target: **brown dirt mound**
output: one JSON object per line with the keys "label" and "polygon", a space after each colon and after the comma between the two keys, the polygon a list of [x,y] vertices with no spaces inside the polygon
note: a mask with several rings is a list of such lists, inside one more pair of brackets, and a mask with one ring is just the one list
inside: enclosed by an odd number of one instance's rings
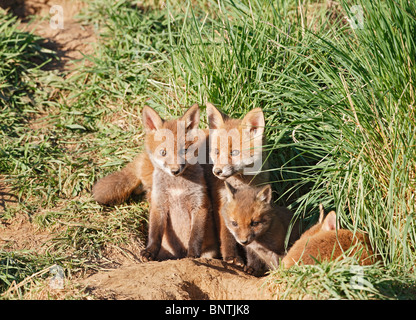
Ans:
{"label": "brown dirt mound", "polygon": [[143,263],[125,266],[106,272],[101,272],[81,281],[98,299],[171,300],[214,300],[225,299],[230,300],[243,299],[247,300],[262,299],[269,299],[273,297],[266,287],[262,287],[265,279],[248,275],[237,267],[228,264],[221,260],[198,258],[200,259],[187,259]]}

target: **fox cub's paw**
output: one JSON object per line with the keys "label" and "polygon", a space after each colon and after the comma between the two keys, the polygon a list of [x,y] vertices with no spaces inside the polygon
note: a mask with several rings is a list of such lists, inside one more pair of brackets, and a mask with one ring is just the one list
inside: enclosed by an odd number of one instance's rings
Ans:
{"label": "fox cub's paw", "polygon": [[198,258],[202,255],[194,252],[188,251],[187,256],[187,258]]}
{"label": "fox cub's paw", "polygon": [[255,269],[252,267],[245,265],[243,269],[245,272],[251,275],[254,275],[255,273]]}
{"label": "fox cub's paw", "polygon": [[255,268],[246,265],[243,269],[247,274],[252,275],[256,277],[259,277],[264,276],[265,272],[266,271],[262,269],[256,270]]}
{"label": "fox cub's paw", "polygon": [[235,256],[229,256],[224,258],[225,261],[230,264],[234,264],[240,267],[244,267],[244,263],[243,259],[239,256],[233,257]]}
{"label": "fox cub's paw", "polygon": [[190,258],[199,258],[201,255],[201,250],[200,245],[198,245],[198,243],[191,244],[190,242],[189,247],[187,253],[187,257]]}
{"label": "fox cub's paw", "polygon": [[146,249],[145,249],[141,251],[140,254],[143,261],[143,262],[154,261],[155,259],[155,255],[151,252]]}

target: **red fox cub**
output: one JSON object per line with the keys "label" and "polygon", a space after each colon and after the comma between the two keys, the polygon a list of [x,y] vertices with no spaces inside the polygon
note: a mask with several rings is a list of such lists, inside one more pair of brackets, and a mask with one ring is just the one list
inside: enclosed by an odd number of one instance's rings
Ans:
{"label": "red fox cub", "polygon": [[299,229],[296,222],[291,229],[290,227],[293,215],[286,207],[272,207],[272,192],[270,184],[261,188],[257,188],[246,186],[242,188],[238,189],[233,188],[228,182],[225,182],[227,193],[227,202],[224,206],[222,213],[226,226],[237,241],[239,243],[245,247],[247,256],[247,264],[245,269],[248,273],[255,274],[261,274],[265,266],[269,268],[277,267],[281,258],[285,255],[285,239],[289,229],[291,230],[288,243],[289,246],[295,242],[299,237]]}
{"label": "red fox cub", "polygon": [[318,223],[305,232],[301,237],[292,247],[282,261],[285,268],[289,268],[293,265],[298,263],[309,264],[315,264],[315,259],[319,261],[328,260],[333,260],[339,257],[342,257],[343,253],[351,248],[353,249],[348,253],[352,255],[359,251],[360,256],[360,265],[368,265],[375,262],[375,257],[369,241],[368,237],[360,233],[354,233],[348,230],[339,228],[336,218],[336,213],[332,211],[324,218],[324,211],[322,205],[320,205],[320,217]]}
{"label": "red fox cub", "polygon": [[[133,194],[140,194],[145,192],[147,198],[151,203],[151,192],[153,181],[153,172],[154,168],[147,152],[145,152],[138,155],[132,162],[128,164],[121,170],[113,173],[97,181],[93,187],[92,191],[94,199],[99,203],[105,205],[116,205],[124,202]],[[203,167],[205,171],[211,169],[207,169],[208,164],[208,145],[207,140],[208,130],[200,130],[199,133],[205,140],[200,149],[202,148],[201,157],[197,158],[197,159]]]}
{"label": "red fox cub", "polygon": [[[132,162],[128,164],[121,170],[113,173],[97,181],[93,187],[92,191],[94,199],[99,203],[105,205],[116,205],[124,202],[133,194],[140,194],[145,192],[147,198],[151,203],[151,191],[153,183],[153,173],[154,167],[148,153],[145,152],[138,155]],[[201,131],[199,133],[204,136],[204,139],[207,140],[208,131]],[[202,153],[207,154],[207,146],[202,145]],[[202,162],[207,163],[206,155]],[[203,144],[208,144],[205,140]],[[193,107],[198,105],[196,103]]]}
{"label": "red fox cub", "polygon": [[197,141],[188,138],[192,131],[198,128],[200,112],[197,104],[195,104],[185,112],[183,116],[176,120],[164,121],[151,107],[143,107],[143,123],[146,131],[145,144],[146,152],[153,166],[149,224],[149,237],[147,246],[141,253],[143,260],[160,260],[202,256],[214,258],[217,253],[217,242],[212,215],[211,205],[205,180],[203,168],[197,163],[191,164],[191,149],[205,141],[205,136]]}
{"label": "red fox cub", "polygon": [[221,214],[222,208],[226,201],[227,197],[227,192],[223,181],[227,182],[234,188],[239,188],[250,185],[255,186],[261,183],[268,182],[269,177],[267,172],[261,172],[262,167],[265,168],[263,150],[263,135],[265,122],[263,113],[260,108],[256,108],[247,113],[242,120],[237,119],[233,119],[225,115],[210,103],[207,103],[207,111],[209,126],[209,155],[212,162],[212,172],[214,176],[207,175],[207,180],[211,194],[214,216],[216,224],[220,237],[221,254],[223,259],[228,262],[243,265],[243,261],[239,254],[236,241],[228,229]]}

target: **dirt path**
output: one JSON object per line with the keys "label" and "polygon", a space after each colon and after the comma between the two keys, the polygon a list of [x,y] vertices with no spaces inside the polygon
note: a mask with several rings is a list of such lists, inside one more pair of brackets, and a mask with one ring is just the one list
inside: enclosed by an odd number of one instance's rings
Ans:
{"label": "dirt path", "polygon": [[[0,4],[3,8],[7,7],[16,15],[22,19],[21,28],[22,31],[32,31],[36,34],[46,39],[45,47],[57,52],[58,60],[48,64],[47,68],[51,70],[56,69],[63,71],[70,71],[73,67],[74,60],[81,59],[84,54],[93,54],[93,44],[97,39],[95,30],[92,26],[81,24],[75,17],[86,4],[79,0],[0,0]],[[35,22],[29,22],[32,15],[39,17]]]}
{"label": "dirt path", "polygon": [[[95,30],[90,26],[82,24],[74,18],[86,4],[79,0],[0,0],[0,7],[10,11],[21,19],[20,29],[23,31],[32,31],[45,39],[45,47],[57,52],[58,60],[52,62],[47,65],[47,69],[52,70],[56,69],[59,71],[71,71],[75,65],[75,60],[82,58],[84,54],[93,54],[93,44],[97,39]],[[52,236],[38,230],[34,226],[26,214],[18,214],[15,219],[9,223],[1,223],[0,228],[0,248],[7,248],[11,250],[29,249],[38,248],[46,241],[52,238]],[[18,200],[16,196],[7,185],[3,176],[0,174],[0,213],[4,211],[7,206],[13,206]],[[51,23],[51,17],[62,18],[62,27],[55,28],[55,23]],[[31,23],[30,17],[36,15],[39,19]],[[52,6],[56,9],[51,11]]]}

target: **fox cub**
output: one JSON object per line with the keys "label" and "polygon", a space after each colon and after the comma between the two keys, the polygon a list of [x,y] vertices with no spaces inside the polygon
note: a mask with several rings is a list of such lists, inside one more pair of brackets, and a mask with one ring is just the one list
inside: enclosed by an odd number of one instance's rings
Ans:
{"label": "fox cub", "polygon": [[289,268],[293,265],[301,262],[304,264],[315,264],[315,259],[319,261],[335,259],[342,256],[344,252],[348,251],[351,247],[351,249],[348,253],[352,255],[359,251],[359,260],[361,265],[368,265],[374,263],[376,259],[370,244],[368,237],[360,233],[354,233],[348,230],[339,228],[336,218],[336,213],[332,210],[324,219],[324,211],[322,205],[320,207],[320,217],[318,223],[305,232],[294,244],[282,261],[285,268]]}
{"label": "fox cub", "polygon": [[[196,161],[190,162],[195,153],[195,147],[205,143],[206,138],[190,134],[198,128],[200,115],[199,108],[196,103],[187,110],[183,116],[175,120],[165,121],[150,107],[145,106],[142,113],[143,123],[145,130],[145,153],[141,154],[132,162],[120,171],[103,178],[96,183],[93,189],[94,198],[101,204],[117,204],[127,199],[131,194],[146,191],[150,203],[149,224],[149,235],[147,247],[141,252],[143,260],[160,260],[202,256],[209,257],[217,256],[218,246],[210,201],[203,169]],[[194,151],[192,156],[188,149]]]}
{"label": "fox cub", "polygon": [[[205,180],[203,169],[199,163],[189,164],[190,155],[188,151],[193,145],[203,143],[187,138],[191,130],[198,128],[200,114],[198,105],[194,105],[178,120],[165,121],[150,107],[143,108],[143,123],[146,131],[145,144],[146,152],[153,166],[149,224],[149,237],[147,246],[142,252],[142,259],[147,260],[159,260],[189,257],[215,257],[217,253],[217,243],[212,215],[211,205]],[[160,133],[170,135],[161,144]],[[181,124],[184,130],[180,130]]]}
{"label": "fox cub", "polygon": [[221,254],[223,259],[228,262],[243,265],[244,263],[240,255],[236,241],[228,229],[221,213],[224,205],[227,201],[227,191],[224,182],[226,182],[234,188],[240,188],[248,186],[256,187],[256,185],[268,182],[269,176],[267,172],[260,171],[266,167],[264,161],[266,158],[263,153],[263,137],[265,122],[263,113],[260,108],[256,108],[247,113],[242,119],[233,119],[224,114],[215,107],[211,103],[207,103],[207,111],[209,127],[209,154],[212,164],[212,175],[207,178],[213,204],[214,217],[219,234]]}
{"label": "fox cub", "polygon": [[245,270],[249,273],[258,275],[261,274],[265,266],[269,268],[277,267],[281,258],[285,255],[285,239],[289,230],[290,234],[288,244],[289,246],[295,242],[299,237],[299,230],[297,222],[293,225],[290,232],[290,226],[293,215],[287,208],[281,207],[273,207],[272,202],[272,190],[270,185],[261,188],[245,187],[236,189],[227,182],[225,182],[227,193],[227,202],[224,207],[222,213],[226,226],[238,242],[245,247],[247,256],[247,263]]}

